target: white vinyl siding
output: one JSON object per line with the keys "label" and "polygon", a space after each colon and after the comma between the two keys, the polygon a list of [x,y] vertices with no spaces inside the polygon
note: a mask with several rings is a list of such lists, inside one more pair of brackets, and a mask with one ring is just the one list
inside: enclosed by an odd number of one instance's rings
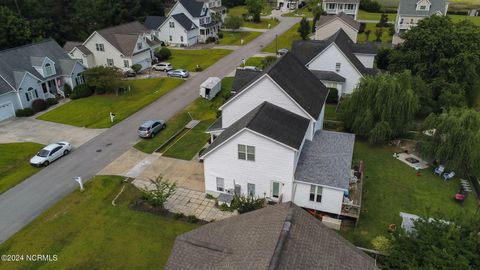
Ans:
{"label": "white vinyl siding", "polygon": [[[344,191],[339,189],[330,188],[325,186],[320,186],[321,190],[321,202],[317,202],[317,197],[314,197],[314,201],[310,200],[311,196],[312,186],[311,184],[297,182],[295,188],[294,203],[301,207],[322,211],[335,214],[341,214],[342,205],[343,203]],[[315,195],[317,195],[318,190],[314,190],[316,191]],[[318,185],[313,185],[316,187]]]}

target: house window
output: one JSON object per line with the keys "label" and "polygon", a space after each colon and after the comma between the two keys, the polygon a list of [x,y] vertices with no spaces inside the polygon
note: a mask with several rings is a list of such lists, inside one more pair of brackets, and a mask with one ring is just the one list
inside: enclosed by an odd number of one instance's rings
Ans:
{"label": "house window", "polygon": [[355,9],[355,5],[353,4],[346,4],[346,9],[349,10],[354,10]]}
{"label": "house window", "polygon": [[254,197],[255,195],[255,184],[249,183],[247,183],[247,190],[248,196]]}
{"label": "house window", "polygon": [[113,59],[108,59],[107,57],[107,65],[110,66],[114,66],[114,62]]}
{"label": "house window", "polygon": [[75,76],[75,81],[76,85],[79,85],[84,83],[84,80],[82,76],[77,76],[76,78]]}
{"label": "house window", "polygon": [[280,194],[280,183],[275,181],[273,181],[272,184],[272,197],[275,198],[279,198]]}
{"label": "house window", "polygon": [[77,59],[82,65],[84,63],[83,60],[84,59]]}
{"label": "house window", "polygon": [[138,43],[137,44],[137,49],[140,50],[142,49],[142,43],[140,42]]}
{"label": "house window", "polygon": [[124,67],[128,68],[129,67],[130,67],[129,61],[128,60],[124,60]]}
{"label": "house window", "polygon": [[31,87],[30,87],[25,94],[27,102],[31,101],[32,100],[37,99],[39,97],[38,94],[37,90],[36,90]]}
{"label": "house window", "polygon": [[426,8],[426,6],[422,5],[421,7],[420,5],[420,10],[425,10]]}
{"label": "house window", "polygon": [[169,41],[171,42],[173,40],[171,34],[169,37]]}
{"label": "house window", "polygon": [[333,10],[336,8],[336,4],[334,3],[329,3],[328,5],[328,9]]}
{"label": "house window", "polygon": [[96,50],[99,51],[104,51],[104,44],[96,44]]}
{"label": "house window", "polygon": [[169,27],[171,28],[175,28],[175,24],[172,20],[170,23],[169,21]]}
{"label": "house window", "polygon": [[206,24],[205,23],[205,19],[204,18],[200,18],[200,25]]}
{"label": "house window", "polygon": [[50,63],[46,63],[44,67],[45,67],[45,77],[47,77],[53,75],[53,71],[52,67]]}
{"label": "house window", "polygon": [[339,10],[343,9],[343,4],[338,4],[338,9],[341,9]]}
{"label": "house window", "polygon": [[222,192],[226,191],[225,190],[224,183],[224,178],[217,177],[216,180],[217,191]]}
{"label": "house window", "polygon": [[400,20],[400,24],[403,24],[404,22],[404,18],[401,18]]}
{"label": "house window", "polygon": [[311,185],[310,194],[310,198],[309,196],[310,201],[317,202],[321,202],[322,198],[322,187],[320,186]]}
{"label": "house window", "polygon": [[201,35],[205,35],[205,29],[200,29],[200,33]]}
{"label": "house window", "polygon": [[341,67],[341,63],[336,63],[335,67],[335,71],[338,72],[340,71]]}
{"label": "house window", "polygon": [[255,147],[246,145],[238,144],[238,159],[246,160],[251,161],[255,161]]}
{"label": "house window", "polygon": [[413,18],[410,20],[410,24],[413,24],[414,23],[414,19]]}
{"label": "house window", "polygon": [[185,37],[181,36],[180,37],[181,42],[184,42],[184,38]]}
{"label": "house window", "polygon": [[211,17],[206,17],[206,23],[210,23],[211,19]]}

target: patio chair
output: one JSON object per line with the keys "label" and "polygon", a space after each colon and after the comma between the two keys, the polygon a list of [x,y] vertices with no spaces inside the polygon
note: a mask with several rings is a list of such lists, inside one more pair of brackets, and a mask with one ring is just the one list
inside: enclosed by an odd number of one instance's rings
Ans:
{"label": "patio chair", "polygon": [[452,171],[448,173],[444,173],[443,175],[444,181],[447,181],[453,179],[454,175],[455,177],[455,173],[456,172]]}
{"label": "patio chair", "polygon": [[439,176],[443,174],[445,169],[446,168],[442,165],[439,165],[436,169],[435,167],[434,174],[438,174]]}

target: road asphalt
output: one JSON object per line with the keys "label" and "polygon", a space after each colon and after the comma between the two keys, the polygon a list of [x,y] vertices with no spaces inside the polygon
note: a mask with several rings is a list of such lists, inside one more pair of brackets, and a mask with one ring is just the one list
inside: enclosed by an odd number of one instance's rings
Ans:
{"label": "road asphalt", "polygon": [[48,167],[35,174],[0,196],[0,243],[2,243],[29,223],[53,204],[78,188],[78,184],[72,180],[75,176],[80,176],[85,180],[94,176],[103,168],[125,152],[139,140],[135,132],[139,124],[148,119],[162,118],[167,120],[180,111],[198,97],[199,85],[207,78],[212,76],[225,77],[240,64],[242,59],[247,59],[256,54],[265,46],[274,40],[276,35],[285,32],[301,19],[297,18],[282,17],[279,25],[264,33],[254,40],[223,58],[209,68],[188,80],[183,84],[133,115],[77,148],[69,155],[55,162]]}

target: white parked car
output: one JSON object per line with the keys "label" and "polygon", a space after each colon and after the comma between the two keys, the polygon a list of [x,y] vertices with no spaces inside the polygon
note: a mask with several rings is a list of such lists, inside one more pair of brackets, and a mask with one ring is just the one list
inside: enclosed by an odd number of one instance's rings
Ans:
{"label": "white parked car", "polygon": [[71,144],[67,142],[60,142],[52,144],[45,147],[41,150],[33,157],[29,160],[31,165],[37,167],[43,166],[47,166],[54,161],[66,155],[68,155],[72,148]]}
{"label": "white parked car", "polygon": [[153,69],[159,71],[169,71],[173,69],[172,65],[170,64],[172,63],[165,62],[161,62],[152,66]]}

